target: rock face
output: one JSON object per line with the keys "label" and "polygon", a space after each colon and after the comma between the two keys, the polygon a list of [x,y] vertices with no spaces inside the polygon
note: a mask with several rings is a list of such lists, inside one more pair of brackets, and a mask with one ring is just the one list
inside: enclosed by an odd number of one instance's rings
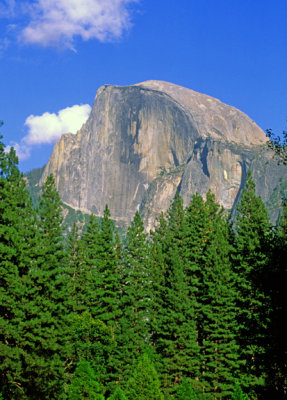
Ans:
{"label": "rock face", "polygon": [[160,212],[166,210],[177,189],[186,203],[196,191],[204,196],[210,188],[219,203],[230,210],[237,200],[244,185],[247,172],[251,168],[255,181],[259,182],[257,190],[267,203],[286,173],[286,167],[279,167],[266,147],[267,136],[253,121],[242,112],[211,97],[166,82],[148,81],[132,86],[124,87],[105,85],[98,90],[92,110],[88,120],[76,135],[66,134],[57,142],[40,182],[43,183],[47,175],[51,173],[55,175],[57,187],[63,201],[72,207],[101,215],[107,203],[110,209],[112,217],[120,223],[127,225],[133,217],[136,210],[140,210],[148,230],[154,224],[155,218]]}

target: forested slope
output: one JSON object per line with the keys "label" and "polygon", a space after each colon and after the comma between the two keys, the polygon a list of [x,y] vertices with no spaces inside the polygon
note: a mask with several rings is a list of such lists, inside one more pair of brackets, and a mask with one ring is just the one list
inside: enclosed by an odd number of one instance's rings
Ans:
{"label": "forested slope", "polygon": [[205,399],[286,399],[286,343],[283,326],[286,319],[286,293],[287,206],[276,227],[272,227],[262,200],[255,195],[255,188],[250,173],[232,224],[209,191],[204,199],[196,193],[185,208],[180,196],[176,195],[167,212],[160,216],[153,232],[145,233],[140,214],[136,213],[124,239],[120,240],[106,205],[101,222],[91,215],[85,232],[75,225],[68,239],[64,237],[61,203],[52,174],[48,176],[41,192],[37,207],[33,206],[22,176],[17,167],[17,158],[13,149],[6,153],[0,141],[0,390],[4,400],[50,399],[98,399],[121,400],[173,399],[178,400]]}

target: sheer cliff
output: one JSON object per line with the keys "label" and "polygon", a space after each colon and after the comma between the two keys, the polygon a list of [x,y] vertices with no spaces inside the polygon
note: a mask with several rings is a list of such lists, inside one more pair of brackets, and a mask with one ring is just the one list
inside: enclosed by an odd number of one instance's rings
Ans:
{"label": "sheer cliff", "polygon": [[177,189],[186,204],[195,192],[204,195],[210,188],[219,202],[227,209],[231,209],[237,200],[244,185],[247,172],[250,168],[257,186],[257,191],[269,206],[273,220],[278,213],[278,206],[272,208],[272,198],[286,176],[286,167],[277,165],[276,161],[266,147],[266,135],[248,116],[233,107],[224,104],[216,99],[170,83],[158,81],[148,81],[136,85],[125,87],[106,85],[98,90],[89,118],[76,135],[66,133],[56,144],[41,179],[42,184],[48,174],[53,173],[62,200],[71,207],[100,215],[107,203],[114,219],[125,225],[132,219],[136,210],[140,211],[148,229],[152,226],[157,215],[168,207]]}

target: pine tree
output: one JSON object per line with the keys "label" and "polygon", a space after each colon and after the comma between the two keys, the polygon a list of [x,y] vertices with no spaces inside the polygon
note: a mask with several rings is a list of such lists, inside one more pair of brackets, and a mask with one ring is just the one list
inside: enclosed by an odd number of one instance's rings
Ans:
{"label": "pine tree", "polygon": [[207,195],[204,207],[211,223],[209,235],[207,242],[205,264],[202,269],[198,297],[198,302],[201,315],[201,319],[199,329],[202,342],[201,347],[202,373],[202,377],[205,382],[205,390],[211,392],[217,398],[230,398],[236,377],[239,372],[238,347],[236,340],[237,325],[235,319],[237,310],[235,305],[236,293],[234,286],[234,275],[232,271],[229,256],[230,251],[227,220],[223,217],[223,211],[215,201],[214,195],[209,192]]}
{"label": "pine tree", "polygon": [[189,296],[189,290],[185,274],[185,262],[182,256],[183,250],[183,238],[185,234],[185,226],[184,212],[182,200],[177,194],[167,213],[166,220],[162,216],[158,227],[153,235],[153,240],[152,253],[154,257],[152,262],[153,270],[155,305],[156,309],[153,314],[152,327],[154,344],[156,351],[160,356],[159,368],[163,381],[164,386],[170,389],[180,380],[181,376],[191,376],[195,378],[198,372],[198,351],[194,309],[195,309],[194,298]]}
{"label": "pine tree", "polygon": [[67,286],[66,279],[66,260],[64,248],[61,201],[55,187],[54,177],[50,175],[45,182],[39,201],[38,218],[38,243],[35,250],[36,254],[36,260],[30,270],[27,280],[27,289],[24,300],[25,306],[25,323],[21,326],[25,352],[23,363],[25,367],[26,393],[29,399],[61,399],[64,394],[64,385],[65,377],[64,372],[65,362],[69,354],[68,344],[69,320],[69,314],[66,302],[66,290]]}
{"label": "pine tree", "polygon": [[98,219],[91,213],[86,231],[84,231],[80,240],[76,245],[75,254],[69,273],[71,277],[70,286],[70,295],[72,299],[72,310],[78,314],[88,311],[93,318],[97,318],[98,314],[99,300],[97,290],[102,284],[102,278],[98,270],[97,249],[100,233],[100,227]]}
{"label": "pine tree", "polygon": [[119,292],[120,268],[119,264],[120,260],[117,254],[117,249],[121,246],[116,240],[116,233],[114,224],[110,217],[110,212],[108,206],[106,205],[103,218],[101,224],[101,231],[100,238],[101,242],[97,244],[99,249],[98,258],[98,267],[102,277],[102,286],[99,291],[99,297],[101,300],[100,307],[98,311],[98,318],[104,321],[107,325],[112,326],[113,331],[117,331],[117,326],[120,314],[119,305],[120,294]]}
{"label": "pine tree", "polygon": [[137,212],[127,232],[125,247],[123,252],[123,256],[122,291],[121,308],[123,315],[121,319],[121,333],[118,337],[118,349],[124,362],[123,369],[128,369],[133,367],[135,361],[142,352],[149,344],[149,328],[151,289],[151,283],[148,252],[147,235],[144,231],[143,223],[138,212]]}
{"label": "pine tree", "polygon": [[80,400],[84,399],[91,400],[104,400],[104,397],[101,391],[100,385],[98,381],[97,382],[97,377],[95,373],[91,367],[89,362],[85,360],[79,362],[74,374],[74,377],[71,384],[68,389],[68,400]]}
{"label": "pine tree", "polygon": [[[117,237],[114,224],[110,217],[110,212],[107,205],[104,211],[104,215],[101,221],[91,214],[87,228],[78,244],[77,254],[73,263],[75,265],[70,272],[73,276],[71,280],[71,294],[73,306],[73,310],[79,315],[83,312],[87,312],[91,314],[92,318],[99,319],[107,325],[113,335],[117,334],[119,330],[120,306],[119,308],[120,296],[120,261],[119,254],[121,245]],[[106,359],[105,366],[105,372],[104,383],[109,387],[112,382],[118,380],[118,360],[116,354],[111,365]]]}
{"label": "pine tree", "polygon": [[100,319],[108,325],[113,326],[114,331],[119,318],[119,260],[116,247],[120,245],[116,241],[116,234],[113,222],[110,218],[110,213],[107,205],[104,211],[104,216],[101,222],[92,214],[86,230],[83,234],[79,244],[78,255],[76,258],[77,267],[74,274],[73,280],[74,284],[75,312],[89,311],[93,317]]}
{"label": "pine tree", "polygon": [[126,386],[125,390],[129,399],[146,400],[163,400],[163,396],[160,389],[160,382],[155,368],[145,353],[139,360],[133,371],[133,373],[128,380]]}
{"label": "pine tree", "polygon": [[265,293],[271,298],[271,305],[270,322],[268,326],[268,337],[266,349],[265,364],[266,376],[266,398],[271,398],[275,400],[285,398],[287,395],[287,350],[285,330],[285,322],[287,318],[287,312],[286,308],[287,300],[286,288],[287,284],[287,270],[286,266],[287,252],[287,202],[283,200],[283,212],[279,219],[272,244],[272,257],[265,285]]}
{"label": "pine tree", "polygon": [[11,399],[26,399],[23,387],[25,385],[24,368],[22,361],[25,354],[22,326],[25,321],[26,317],[24,308],[27,276],[32,263],[35,243],[35,218],[30,197],[26,189],[24,180],[18,168],[18,161],[13,147],[7,154],[0,136],[0,384],[4,397]]}
{"label": "pine tree", "polygon": [[241,380],[243,387],[251,388],[262,383],[264,368],[264,356],[266,344],[267,327],[269,322],[270,306],[270,299],[264,290],[264,282],[268,273],[268,268],[270,252],[270,224],[268,214],[261,198],[255,195],[255,185],[249,172],[247,178],[246,185],[242,193],[239,204],[237,206],[234,226],[235,234],[235,243],[234,270],[236,274],[236,284],[239,295],[237,300],[238,312],[237,320],[239,329],[238,343],[240,348],[241,358],[244,362],[241,369]]}
{"label": "pine tree", "polygon": [[234,278],[229,257],[230,248],[228,238],[228,227],[227,222],[223,216],[223,211],[215,201],[214,195],[208,192],[205,201],[199,195],[195,194],[186,210],[186,235],[184,239],[185,246],[183,250],[186,267],[185,271],[189,284],[190,296],[194,295],[196,299],[195,305],[196,325],[198,336],[200,371],[197,380],[203,392],[208,393],[215,398],[229,398],[233,387],[234,380],[239,369],[238,354],[238,347],[235,341],[236,328],[235,319],[236,312],[235,301]]}

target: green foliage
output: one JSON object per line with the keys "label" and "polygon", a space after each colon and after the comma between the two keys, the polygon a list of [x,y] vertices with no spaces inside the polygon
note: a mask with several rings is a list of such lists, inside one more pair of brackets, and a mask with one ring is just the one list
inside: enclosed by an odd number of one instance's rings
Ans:
{"label": "green foliage", "polygon": [[236,233],[234,241],[235,250],[233,263],[236,279],[236,286],[239,293],[237,301],[238,310],[237,319],[239,331],[238,339],[238,343],[240,347],[240,356],[243,362],[241,371],[242,377],[241,381],[242,385],[250,388],[258,385],[263,376],[267,328],[270,316],[270,297],[263,288],[268,280],[268,273],[270,260],[271,242],[272,237],[271,232],[271,228],[267,211],[261,199],[255,195],[255,185],[249,172],[248,174],[246,184],[237,207],[237,212],[234,227]]}
{"label": "green foliage", "polygon": [[143,223],[138,212],[137,212],[127,232],[125,247],[123,251],[123,264],[121,280],[122,282],[122,293],[120,305],[123,315],[120,321],[121,329],[121,333],[118,341],[119,349],[124,366],[122,362],[122,370],[133,368],[134,362],[149,343],[149,311],[151,295],[151,286],[148,251],[147,235],[144,231]]}
{"label": "green foliage", "polygon": [[96,321],[87,311],[79,315],[76,314],[72,315],[70,336],[71,346],[72,348],[71,357],[73,364],[74,364],[83,360],[89,360],[90,366],[95,372],[99,379],[103,384],[107,384],[108,378],[107,373],[112,363],[112,356],[116,345],[111,328],[98,319]]}
{"label": "green foliage", "polygon": [[160,383],[158,375],[153,365],[147,355],[143,355],[139,360],[137,364],[134,369],[132,376],[128,380],[126,386],[126,392],[129,399],[146,400],[151,400],[149,399],[158,400],[163,400],[163,396],[160,389]]}
{"label": "green foliage", "polygon": [[195,299],[190,293],[185,274],[185,261],[183,258],[182,243],[185,232],[185,226],[184,213],[182,199],[177,195],[167,214],[166,219],[162,216],[160,220],[160,224],[153,236],[153,244],[152,248],[153,260],[152,264],[153,268],[153,284],[154,288],[153,313],[154,316],[151,322],[155,348],[157,353],[161,355],[159,363],[159,369],[165,386],[171,387],[182,375],[197,376],[198,368],[198,358],[197,333],[195,325]]}
{"label": "green foliage", "polygon": [[67,340],[69,328],[68,310],[66,304],[66,261],[62,229],[61,202],[55,187],[54,178],[50,175],[45,182],[39,202],[37,228],[37,243],[34,249],[34,261],[27,277],[25,297],[21,300],[25,310],[25,319],[21,325],[23,345],[25,352],[23,359],[25,371],[23,375],[26,381],[26,392],[29,399],[49,399],[56,398],[60,399],[63,394],[63,387],[65,379],[64,371],[65,361],[69,353],[69,344]]}
{"label": "green foliage", "polygon": [[14,149],[10,149],[9,153],[5,153],[4,145],[0,140],[0,386],[6,398],[23,398],[22,386],[25,380],[23,376],[23,359],[26,355],[25,342],[23,335],[23,323],[27,323],[27,317],[25,306],[26,289],[25,285],[34,253],[35,241],[35,215],[32,209],[31,201],[25,187],[25,182],[17,167],[18,161]]}
{"label": "green foliage", "polygon": [[196,393],[186,378],[183,378],[182,382],[181,383],[176,389],[176,393],[174,399],[177,400],[199,400],[199,399],[196,394]]}
{"label": "green foliage", "polygon": [[287,317],[287,312],[286,308],[287,300],[286,290],[287,282],[287,271],[286,267],[287,251],[287,205],[286,200],[283,203],[283,212],[279,220],[275,231],[275,235],[273,243],[272,256],[272,261],[270,264],[268,279],[265,285],[265,292],[270,296],[272,308],[271,306],[270,320],[268,328],[267,342],[265,360],[267,397],[278,400],[284,398],[287,392],[287,348],[285,330],[284,324]]}
{"label": "green foliage", "polygon": [[128,400],[128,399],[125,395],[121,388],[119,387],[117,387],[114,392],[108,399],[109,400]]}
{"label": "green foliage", "polygon": [[[123,245],[118,236],[106,205],[102,220],[90,215],[87,227],[83,232],[84,219],[73,227],[67,239],[64,235],[62,205],[52,176],[47,177],[35,210],[18,167],[14,148],[7,153],[0,139],[0,378],[1,398],[8,400],[36,400],[92,399],[127,400],[164,399],[194,399],[201,400],[218,399],[247,400],[243,390],[254,398],[280,400],[286,397],[287,389],[286,347],[285,328],[286,312],[287,204],[283,203],[283,213],[275,229],[271,229],[267,212],[260,198],[255,195],[255,186],[249,173],[231,231],[221,209],[210,192],[203,198],[196,193],[185,209],[178,193],[168,211],[160,216],[155,230],[149,237],[138,212],[129,227]],[[40,171],[30,175],[30,180],[37,182]]]}
{"label": "green foliage", "polygon": [[231,400],[248,400],[248,396],[245,394],[243,392],[239,384],[236,384],[235,389],[234,387],[234,392],[233,392]]}
{"label": "green foliage", "polygon": [[74,377],[71,384],[68,389],[68,400],[80,400],[84,399],[91,400],[104,400],[104,397],[101,391],[100,386],[95,373],[90,365],[89,361],[83,360],[79,362],[74,374]]}

